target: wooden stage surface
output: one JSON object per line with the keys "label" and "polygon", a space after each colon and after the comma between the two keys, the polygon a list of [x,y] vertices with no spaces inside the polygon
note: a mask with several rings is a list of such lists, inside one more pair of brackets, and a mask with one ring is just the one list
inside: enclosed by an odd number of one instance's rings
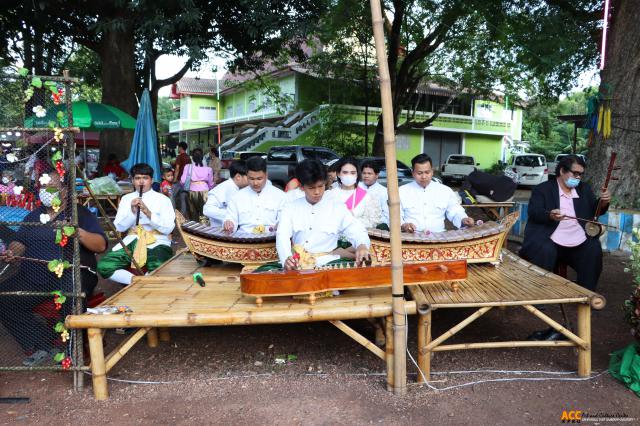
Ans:
{"label": "wooden stage surface", "polygon": [[[392,301],[390,288],[347,290],[336,297],[318,298],[312,306],[308,301],[294,299],[290,296],[265,298],[262,307],[255,306],[255,298],[243,296],[240,291],[239,266],[227,265],[200,267],[189,252],[180,252],[151,275],[134,278],[133,283],[105,301],[102,305],[128,306],[133,312],[113,315],[97,315],[87,314],[68,316],[65,323],[68,328],[88,328],[94,396],[105,400],[108,396],[106,374],[145,335],[150,346],[158,346],[158,340],[169,340],[168,327],[269,324],[317,321],[328,321],[387,363],[387,386],[393,387]],[[578,349],[578,369],[581,376],[590,375],[590,308],[601,309],[605,303],[604,298],[565,279],[530,264],[504,249],[501,263],[496,266],[488,263],[469,265],[467,280],[456,283],[454,289],[451,283],[433,283],[407,287],[414,300],[405,301],[406,314],[418,314],[418,364],[429,381],[431,355],[436,351],[509,347],[560,347],[573,346]],[[472,343],[444,345],[443,342],[491,309],[506,306],[520,306],[567,337],[567,341],[519,341]],[[432,311],[437,309],[478,307],[473,314],[437,338],[431,338]],[[577,330],[554,321],[533,305],[552,304],[578,304]],[[377,337],[386,335],[386,347],[382,349],[342,321],[363,318],[385,318],[384,325],[378,325]],[[105,357],[102,340],[104,329],[130,327],[139,329]],[[192,278],[194,272],[202,273],[206,286],[201,288]]]}

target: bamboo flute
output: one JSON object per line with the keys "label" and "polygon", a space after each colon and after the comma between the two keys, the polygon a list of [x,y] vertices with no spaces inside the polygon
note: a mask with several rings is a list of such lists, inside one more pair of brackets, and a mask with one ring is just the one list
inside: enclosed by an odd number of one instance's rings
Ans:
{"label": "bamboo flute", "polygon": [[400,227],[400,213],[396,158],[394,121],[391,88],[384,36],[381,4],[380,0],[370,0],[373,30],[379,74],[384,140],[385,163],[387,172],[387,186],[389,201],[391,260],[392,294],[394,364],[393,362],[393,394],[400,395],[406,394],[406,339],[407,327],[405,321],[404,292],[403,277],[401,232]]}

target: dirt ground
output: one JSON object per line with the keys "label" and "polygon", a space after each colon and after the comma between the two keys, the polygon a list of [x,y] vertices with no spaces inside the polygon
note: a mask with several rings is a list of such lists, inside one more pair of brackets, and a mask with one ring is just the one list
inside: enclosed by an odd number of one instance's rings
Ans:
{"label": "dirt ground", "polygon": [[[564,409],[634,418],[633,424],[640,424],[640,404],[638,398],[606,373],[610,353],[629,344],[632,338],[624,321],[621,307],[630,290],[630,276],[623,272],[626,255],[607,253],[599,290],[607,299],[606,309],[593,312],[593,379],[577,380],[575,374],[553,375],[540,373],[576,371],[577,357],[572,348],[484,350],[437,353],[433,359],[433,386],[441,388],[478,381],[513,378],[543,378],[539,381],[496,381],[479,383],[450,390],[435,391],[416,384],[416,367],[409,365],[409,388],[406,396],[400,398],[386,391],[383,362],[326,322],[276,326],[194,328],[173,330],[172,341],[152,350],[141,342],[110,373],[110,400],[102,402],[94,401],[88,374],[83,392],[73,392],[71,373],[0,373],[0,397],[30,397],[30,404],[0,404],[0,424],[103,424],[359,424],[382,423],[510,424],[517,423],[558,424]],[[492,310],[451,341],[522,339],[544,325],[522,309]],[[434,312],[434,336],[461,320],[468,312],[446,310]],[[415,357],[416,320],[409,320],[409,347]],[[374,331],[366,321],[349,323],[365,335],[372,336]],[[539,372],[523,374],[482,372],[476,370],[514,370]],[[110,333],[107,337],[107,351],[123,337]],[[561,319],[559,307],[551,306],[544,311],[556,319]],[[283,364],[276,363],[276,359],[290,356],[291,360]],[[102,288],[112,291],[117,287],[102,283]],[[561,377],[574,379],[570,381],[555,380]]]}

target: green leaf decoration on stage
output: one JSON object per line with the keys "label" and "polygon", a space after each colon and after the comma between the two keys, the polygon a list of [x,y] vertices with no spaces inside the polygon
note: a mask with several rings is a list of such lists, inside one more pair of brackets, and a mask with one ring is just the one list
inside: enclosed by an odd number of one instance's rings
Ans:
{"label": "green leaf decoration on stage", "polygon": [[55,362],[59,363],[63,361],[65,359],[66,355],[64,352],[58,352],[53,358]]}
{"label": "green leaf decoration on stage", "polygon": [[42,80],[38,77],[33,77],[31,83],[31,85],[37,88],[42,88],[43,84]]}
{"label": "green leaf decoration on stage", "polygon": [[21,77],[25,77],[29,74],[29,70],[23,67],[18,69],[18,73]]}

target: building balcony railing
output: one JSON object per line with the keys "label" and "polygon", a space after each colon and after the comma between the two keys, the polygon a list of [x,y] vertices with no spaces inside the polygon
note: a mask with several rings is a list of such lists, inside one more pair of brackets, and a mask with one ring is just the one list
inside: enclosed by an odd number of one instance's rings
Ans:
{"label": "building balcony railing", "polygon": [[215,120],[208,121],[204,120],[183,119],[171,120],[169,123],[169,132],[171,133],[195,129],[205,127],[215,126],[219,124],[222,125],[235,123],[253,120],[266,119],[282,116],[283,115],[274,110],[267,110],[238,116],[223,119],[219,121]]}
{"label": "building balcony railing", "polygon": [[[450,114],[440,114],[434,121],[429,128],[435,130],[501,135],[511,132],[512,126],[512,121],[491,120],[479,117]],[[352,105],[332,105],[336,108],[345,115],[351,123],[364,125],[365,121],[365,107]],[[433,116],[432,112],[416,111],[414,116],[413,111],[403,110],[399,118],[399,123],[402,124],[407,122],[410,117],[412,121],[423,121],[428,119]],[[374,107],[369,107],[367,113],[367,120],[369,125],[375,125],[382,108]],[[328,105],[322,105],[321,109],[331,107]]]}

